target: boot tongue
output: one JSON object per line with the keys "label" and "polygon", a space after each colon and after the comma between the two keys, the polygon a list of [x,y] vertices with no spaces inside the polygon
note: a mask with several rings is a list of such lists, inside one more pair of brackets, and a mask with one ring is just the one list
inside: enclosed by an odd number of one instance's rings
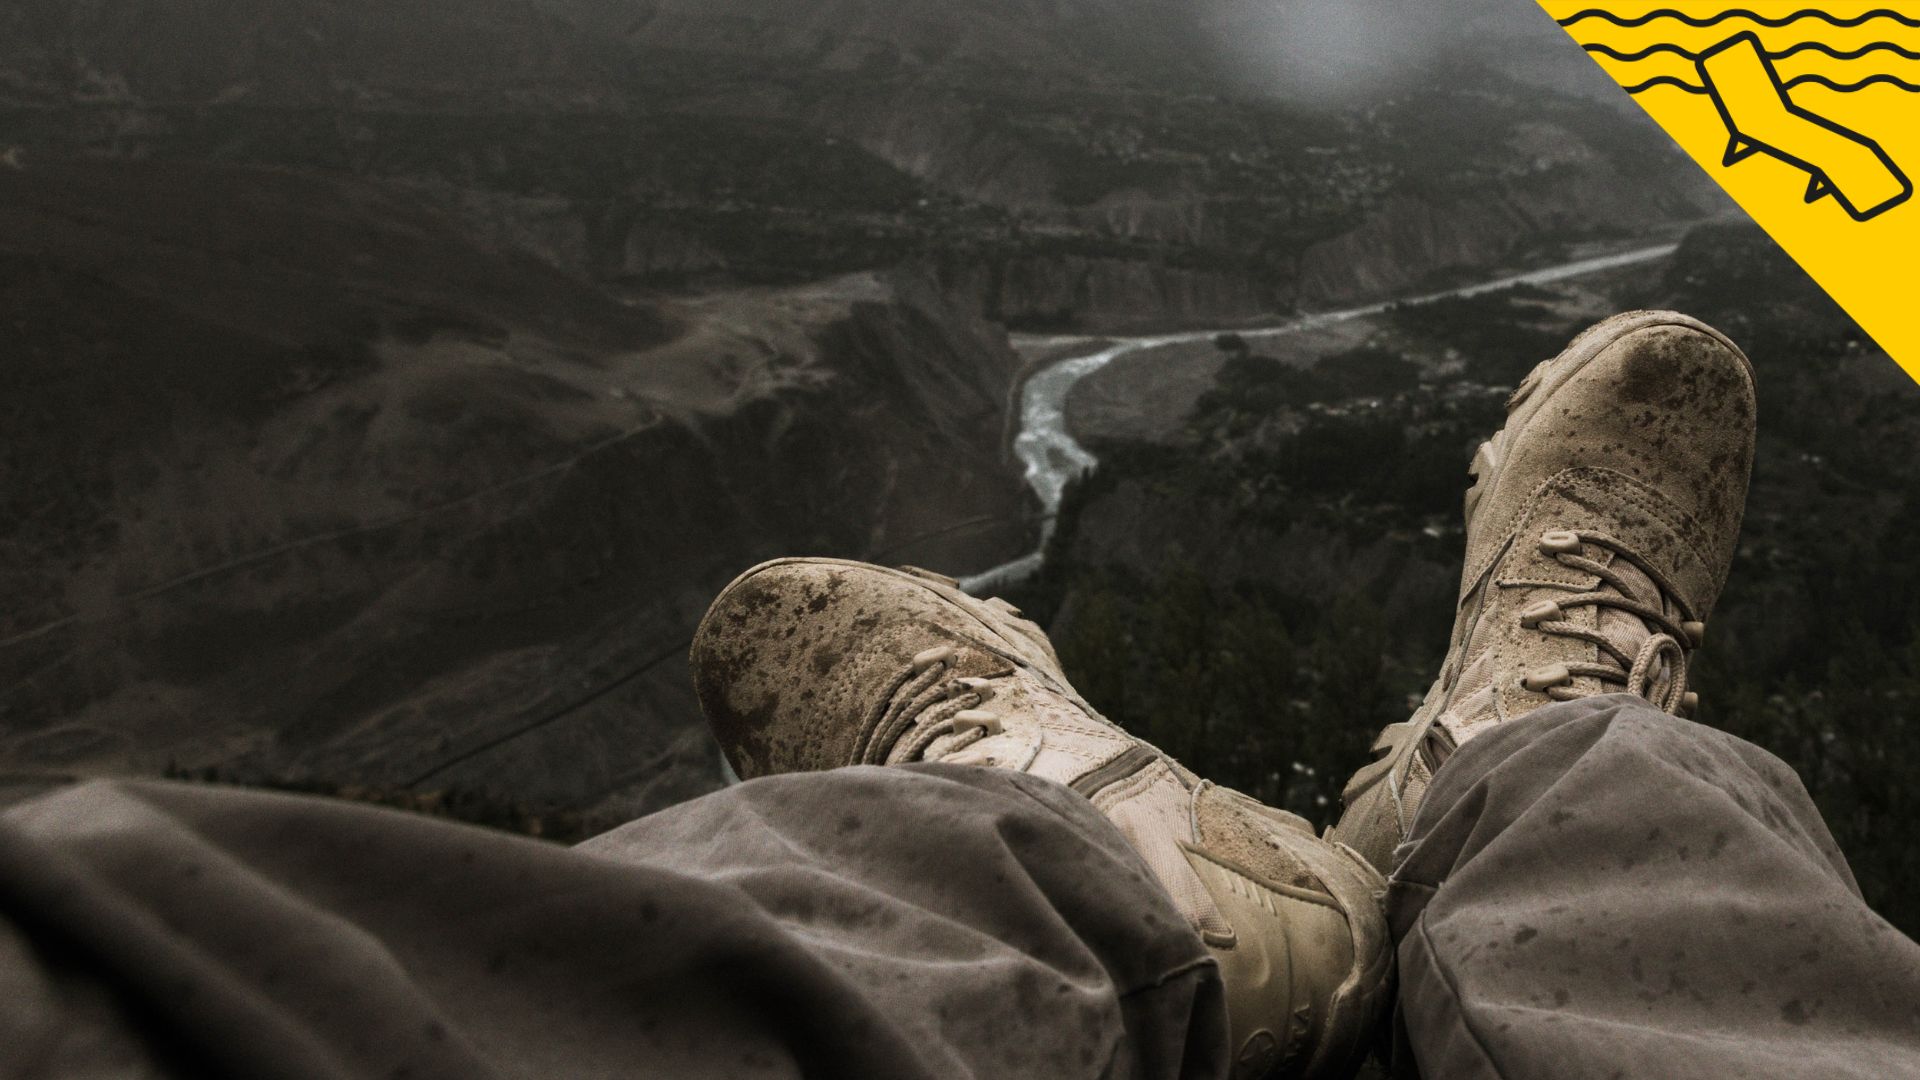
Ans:
{"label": "boot tongue", "polygon": [[[1646,642],[1657,630],[1637,615],[1608,606],[1597,606],[1595,630],[1628,657],[1635,656]],[[1652,579],[1627,559],[1611,558],[1608,567],[1630,588],[1626,596],[1649,606],[1670,610],[1664,594]],[[1597,693],[1619,691],[1621,687],[1593,679],[1581,679],[1575,684]],[[1663,665],[1647,692],[1656,699],[1665,689],[1670,674]],[[1619,666],[1619,661],[1605,650],[1595,645],[1595,662],[1611,666]],[[1620,595],[1620,591],[1603,582],[1596,591]]]}
{"label": "boot tongue", "polygon": [[[1463,650],[1470,659],[1451,688],[1451,700],[1438,722],[1459,745],[1487,723],[1498,719],[1496,676],[1500,673],[1496,651],[1489,647],[1502,631],[1500,625],[1491,619],[1481,619]],[[1605,605],[1575,607],[1564,614],[1567,620],[1595,630],[1628,657],[1636,656],[1655,631],[1639,616]],[[1590,661],[1620,670],[1621,678],[1611,683],[1592,676],[1577,677],[1570,686],[1582,695],[1621,692],[1628,670],[1610,652],[1581,639],[1553,637],[1552,660]],[[1594,587],[1595,592],[1621,596],[1671,611],[1664,594],[1649,576],[1626,559],[1616,558],[1610,551],[1588,547],[1587,555],[1603,563],[1631,592],[1625,593],[1603,580]],[[1648,697],[1657,699],[1666,692],[1672,674],[1663,664],[1647,689]],[[1529,600],[1560,600],[1579,588],[1563,586],[1559,589],[1541,588],[1529,594]]]}

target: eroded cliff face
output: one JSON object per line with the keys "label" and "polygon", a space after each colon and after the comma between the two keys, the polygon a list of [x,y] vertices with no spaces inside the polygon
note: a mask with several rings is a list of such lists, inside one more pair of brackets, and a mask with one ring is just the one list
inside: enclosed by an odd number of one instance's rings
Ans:
{"label": "eroded cliff face", "polygon": [[[970,571],[1026,549],[1028,498],[1003,450],[1014,361],[991,322],[1099,330],[1255,321],[1303,304],[1386,292],[1535,243],[1694,212],[1687,199],[1635,181],[1672,164],[1610,112],[1532,93],[1483,70],[1437,94],[1307,108],[1217,83],[1172,0],[994,2],[485,0],[476,3],[31,1],[0,12],[0,314],[13,320],[14,359],[0,369],[4,451],[0,759],[23,766],[124,771],[217,767],[238,779],[321,777],[385,789],[466,786],[616,815],[705,788],[714,772],[680,669],[687,633],[712,593],[755,558],[807,550]],[[1654,197],[1570,219],[1549,213],[1561,172]]]}
{"label": "eroded cliff face", "polygon": [[[466,790],[512,803],[582,808],[608,822],[715,786],[719,771],[691,699],[683,656],[695,621],[729,577],[762,558],[799,552],[882,559],[965,573],[1013,556],[1031,543],[1029,495],[1003,450],[1001,420],[1018,362],[996,329],[955,308],[930,280],[871,274],[795,289],[742,290],[691,300],[622,302],[535,259],[474,242],[456,220],[380,188],[230,168],[67,162],[0,175],[0,251],[11,251],[0,306],[20,347],[4,370],[6,610],[0,643],[0,756],[11,769],[156,773],[171,765],[247,780],[311,780],[378,790]],[[216,237],[217,243],[180,244],[181,229]]]}
{"label": "eroded cliff face", "polygon": [[1652,235],[1679,222],[1703,220],[1737,212],[1727,198],[1699,183],[1696,175],[1632,178],[1607,165],[1595,165],[1590,169],[1550,168],[1519,181],[1501,181],[1473,194],[1394,197],[1357,228],[1306,248],[1300,255],[1293,295],[1303,307],[1318,309],[1427,290],[1446,284],[1463,272],[1516,264],[1524,255],[1573,237],[1612,236],[1623,238]]}
{"label": "eroded cliff face", "polygon": [[973,298],[990,318],[1023,328],[1123,332],[1254,320],[1284,309],[1286,303],[1274,285],[1249,276],[1165,266],[1151,261],[1062,255],[1035,255],[992,264],[958,261],[941,266],[940,277],[957,294]]}
{"label": "eroded cliff face", "polygon": [[21,0],[0,11],[0,101],[64,102],[78,99],[103,105],[162,101],[198,105],[228,100],[279,105],[375,106],[402,100],[517,102],[538,107],[606,102],[624,59],[610,43],[581,33],[574,20],[552,5],[510,0],[474,0],[456,7],[423,0],[390,0],[381,4],[337,3],[282,4],[261,0],[208,4],[157,3],[152,0]]}
{"label": "eroded cliff face", "polygon": [[[1293,309],[1395,295],[1463,267],[1479,268],[1558,243],[1671,226],[1721,210],[1714,187],[1637,115],[1514,77],[1501,33],[1447,34],[1445,48],[1352,95],[1293,97],[1245,80],[1219,37],[1246,38],[1264,6],[1155,0],[1051,0],[1023,4],[856,0],[481,0],[458,11],[423,1],[185,5],[139,0],[35,1],[0,12],[0,152],[224,161],[354,176],[429,197],[472,230],[604,283],[690,290],[797,283],[911,261],[931,262],[984,312],[1018,326],[1115,330],[1256,320]],[[1495,30],[1544,21],[1562,65],[1592,76],[1594,66],[1537,13],[1467,2]]]}
{"label": "eroded cliff face", "polygon": [[1197,5],[1170,0],[788,0],[773,5],[759,0],[563,0],[556,6],[586,26],[685,54],[740,58],[759,64],[801,62],[830,72],[897,68],[920,76],[966,65],[999,73],[1025,70],[1034,81],[1128,80],[1177,82],[1205,75],[1205,66],[1196,59],[1204,46]]}

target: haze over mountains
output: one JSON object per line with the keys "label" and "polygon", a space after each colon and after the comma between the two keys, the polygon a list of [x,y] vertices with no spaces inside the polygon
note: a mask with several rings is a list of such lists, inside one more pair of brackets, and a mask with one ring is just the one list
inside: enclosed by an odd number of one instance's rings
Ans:
{"label": "haze over mountains", "polygon": [[[1558,70],[1548,81],[1599,88],[1611,85],[1578,61],[1557,29],[1537,11],[1497,0],[1029,0],[794,0],[479,0],[458,6],[420,0],[375,5],[358,0],[241,0],[159,3],[149,0],[23,0],[4,15],[7,80],[18,92],[64,102],[74,93],[175,101],[342,102],[345,90],[404,97],[446,92],[471,105],[494,93],[610,101],[636,89],[689,89],[659,78],[670,52],[722,65],[712,72],[719,80],[783,68],[817,74],[899,70],[940,81],[985,71],[1026,84],[1097,83],[1196,90],[1259,89],[1248,78],[1324,84],[1323,105],[1352,104],[1385,91],[1417,85],[1424,70],[1465,58],[1507,70]],[[1240,67],[1220,63],[1228,52],[1239,53]]]}
{"label": "haze over mountains", "polygon": [[698,611],[734,570],[776,552],[823,552],[975,571],[1025,549],[1038,527],[1006,443],[1019,364],[1001,327],[1112,329],[1256,320],[1305,306],[1396,294],[1605,239],[1625,240],[1723,211],[1718,194],[1657,132],[1589,91],[1588,64],[1531,5],[1120,0],[648,0],[29,0],[0,9],[0,317],[12,332],[0,374],[0,542],[10,603],[0,624],[0,756],[16,770],[215,770],[232,777],[431,791],[448,786],[609,820],[711,786],[717,769],[695,723],[681,653]]}
{"label": "haze over mountains", "polygon": [[1362,296],[1569,239],[1631,232],[1721,209],[1717,194],[1657,131],[1618,110],[1618,100],[1541,93],[1538,80],[1589,86],[1601,78],[1549,20],[1524,4],[1242,0],[1078,0],[1047,3],[722,0],[488,0],[472,5],[267,0],[190,4],[97,0],[14,8],[0,38],[0,89],[15,104],[0,140],[54,151],[176,157],[340,171],[415,187],[487,232],[600,280],[651,286],[797,281],[920,258],[992,316],[1023,325],[1112,325],[1186,318],[1230,318]]}

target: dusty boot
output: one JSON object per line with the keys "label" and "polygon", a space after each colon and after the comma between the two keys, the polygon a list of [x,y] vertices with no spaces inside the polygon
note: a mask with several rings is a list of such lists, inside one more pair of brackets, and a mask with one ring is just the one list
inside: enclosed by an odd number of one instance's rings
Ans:
{"label": "dusty boot", "polygon": [[1057,781],[1084,795],[1121,830],[1219,960],[1225,986],[1238,1076],[1345,1076],[1386,1002],[1391,957],[1378,898],[1384,880],[1357,857],[1318,838],[1304,821],[1207,782],[1101,717],[1070,687],[1044,634],[1004,602],[977,600],[937,575],[832,560],[792,559],[767,563],[742,575],[717,598],[693,640],[692,667],[702,708],[731,763],[742,777],[847,766],[939,761],[1018,770]]}
{"label": "dusty boot", "polygon": [[1507,426],[1479,448],[1471,470],[1478,480],[1466,497],[1466,562],[1451,649],[1425,702],[1409,721],[1388,727],[1373,747],[1381,757],[1350,780],[1334,836],[1388,873],[1434,771],[1451,751],[1476,734],[1554,701],[1620,691],[1644,696],[1664,711],[1684,715],[1697,703],[1686,687],[1688,661],[1726,578],[1743,512],[1754,446],[1755,400],[1751,364],[1732,342],[1696,320],[1672,312],[1633,312],[1601,322],[1532,372],[1509,399]]}

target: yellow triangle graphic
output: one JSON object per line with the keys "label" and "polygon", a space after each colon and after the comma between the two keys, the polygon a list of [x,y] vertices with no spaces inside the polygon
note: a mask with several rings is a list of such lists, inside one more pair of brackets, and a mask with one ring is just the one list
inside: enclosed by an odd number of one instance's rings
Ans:
{"label": "yellow triangle graphic", "polygon": [[1920,0],[1712,0],[1540,0],[1543,7],[1910,374],[1920,380],[1920,200],[1913,197],[1920,172]]}

